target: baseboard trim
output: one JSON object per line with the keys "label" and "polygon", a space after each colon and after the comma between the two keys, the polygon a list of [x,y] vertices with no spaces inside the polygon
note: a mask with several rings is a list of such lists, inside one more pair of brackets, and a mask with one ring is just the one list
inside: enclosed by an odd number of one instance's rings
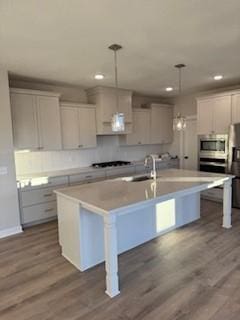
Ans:
{"label": "baseboard trim", "polygon": [[0,239],[3,238],[8,237],[13,235],[18,234],[22,232],[23,232],[22,227],[20,226],[15,227],[6,229],[0,231]]}

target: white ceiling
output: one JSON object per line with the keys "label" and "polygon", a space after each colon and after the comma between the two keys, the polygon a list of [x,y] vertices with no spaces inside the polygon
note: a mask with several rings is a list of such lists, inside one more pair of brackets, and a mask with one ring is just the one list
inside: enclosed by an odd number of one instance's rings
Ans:
{"label": "white ceiling", "polygon": [[[185,91],[192,91],[240,83],[240,0],[234,0],[55,0],[0,0],[0,61],[13,75],[66,83],[88,87],[99,85],[113,85],[113,53],[106,48],[114,42],[121,44],[124,48],[119,54],[119,83],[121,87],[131,89],[142,93],[164,95],[171,95],[163,90],[167,86],[177,87],[177,72],[173,66],[177,63],[184,63],[188,65],[183,74]],[[95,72],[103,72],[107,77],[101,82],[94,79]],[[219,73],[224,75],[224,80],[217,82],[212,80],[212,76]]]}

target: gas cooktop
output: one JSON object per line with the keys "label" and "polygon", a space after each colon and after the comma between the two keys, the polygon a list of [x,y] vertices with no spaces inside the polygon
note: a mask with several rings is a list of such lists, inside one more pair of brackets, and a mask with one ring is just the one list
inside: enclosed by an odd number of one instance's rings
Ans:
{"label": "gas cooktop", "polygon": [[123,166],[125,165],[129,165],[132,163],[128,161],[110,161],[110,162],[94,163],[93,162],[92,167],[97,168],[113,167]]}

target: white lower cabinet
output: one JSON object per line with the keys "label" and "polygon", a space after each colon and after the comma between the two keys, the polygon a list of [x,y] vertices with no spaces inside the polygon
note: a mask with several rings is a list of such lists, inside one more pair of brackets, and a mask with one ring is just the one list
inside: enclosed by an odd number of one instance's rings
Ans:
{"label": "white lower cabinet", "polygon": [[[33,187],[34,188],[27,187],[27,190],[23,191],[22,192],[21,188],[19,194],[20,198],[21,209],[20,207],[22,224],[24,226],[36,224],[51,220],[57,217],[57,211],[56,196],[54,192],[55,189],[68,186],[68,184],[63,185],[53,185],[50,187],[39,188]],[[68,182],[68,177],[57,177],[52,179],[59,181],[63,181]]]}
{"label": "white lower cabinet", "polygon": [[50,201],[54,201],[56,200],[56,196],[54,193],[52,188],[44,188],[40,189],[32,190],[22,192],[22,197],[21,195],[22,201],[22,206],[24,207],[28,206],[32,206],[38,203],[42,203]]}
{"label": "white lower cabinet", "polygon": [[86,183],[99,180],[103,180],[105,177],[105,172],[104,170],[100,170],[100,171],[85,173],[78,174],[69,176],[69,184],[72,185]]}
{"label": "white lower cabinet", "polygon": [[23,217],[23,223],[24,225],[31,224],[45,220],[45,221],[56,217],[57,215],[57,205],[56,201],[50,201],[52,202],[48,202],[31,206],[27,207],[24,207],[22,211]]}
{"label": "white lower cabinet", "polygon": [[135,166],[131,166],[133,167],[122,167],[118,168],[110,169],[106,171],[106,177],[109,178],[124,176],[130,175],[135,173]]}

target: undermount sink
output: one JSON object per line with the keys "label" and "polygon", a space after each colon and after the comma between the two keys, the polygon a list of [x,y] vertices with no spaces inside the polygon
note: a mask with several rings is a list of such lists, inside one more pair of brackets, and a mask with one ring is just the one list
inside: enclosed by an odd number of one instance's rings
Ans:
{"label": "undermount sink", "polygon": [[154,179],[148,175],[142,175],[140,176],[135,176],[125,177],[119,178],[123,181],[130,182],[137,182],[149,180]]}

